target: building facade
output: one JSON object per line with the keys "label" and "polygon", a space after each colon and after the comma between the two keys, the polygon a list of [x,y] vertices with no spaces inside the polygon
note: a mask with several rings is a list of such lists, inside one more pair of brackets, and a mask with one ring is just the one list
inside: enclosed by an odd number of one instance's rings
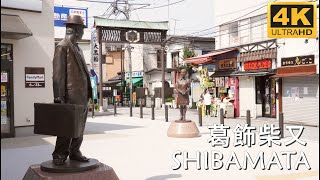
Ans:
{"label": "building facade", "polygon": [[21,0],[5,0],[1,2],[1,137],[6,137],[23,136],[27,134],[33,134],[34,116],[34,103],[47,103],[53,101],[52,78],[52,62],[54,51],[54,17],[53,10],[54,6],[53,1],[47,0],[36,0],[28,2]]}
{"label": "building facade", "polygon": [[[246,0],[233,3],[225,9],[216,8],[215,22],[219,24],[216,35],[217,39],[216,45],[218,49],[234,47],[239,49],[238,64],[238,68],[237,72],[231,75],[239,79],[239,90],[240,116],[246,116],[246,110],[250,110],[253,117],[270,117],[279,118],[279,113],[284,112],[285,122],[305,124],[318,126],[319,113],[316,107],[319,103],[318,98],[319,84],[319,79],[318,74],[319,70],[318,61],[318,37],[314,39],[271,39],[267,37],[267,21],[266,17],[267,9],[267,2],[259,1],[250,1]],[[215,7],[221,7],[226,2],[218,1]],[[306,109],[306,113],[299,113],[297,109]],[[297,74],[289,74],[295,72]]]}

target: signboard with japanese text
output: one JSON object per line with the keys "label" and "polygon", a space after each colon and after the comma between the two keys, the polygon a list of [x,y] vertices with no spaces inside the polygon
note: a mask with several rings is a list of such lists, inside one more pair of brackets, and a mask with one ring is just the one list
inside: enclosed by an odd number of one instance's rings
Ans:
{"label": "signboard with japanese text", "polygon": [[244,62],[244,70],[251,70],[266,69],[270,69],[272,66],[272,62],[269,58],[268,60],[262,60],[254,61]]}
{"label": "signboard with japanese text", "polygon": [[[143,77],[143,72],[141,71],[134,71],[133,73],[132,71],[132,75],[133,79],[135,77]],[[126,79],[130,77],[130,73],[128,71],[125,75],[125,77]]]}
{"label": "signboard with japanese text", "polygon": [[310,65],[315,63],[315,62],[314,58],[315,59],[314,55],[310,55],[306,56],[300,56],[284,58],[281,59],[281,66],[293,66],[306,65]]}
{"label": "signboard with japanese text", "polygon": [[219,63],[219,69],[236,69],[236,58],[231,58],[229,59],[219,60],[218,65]]}
{"label": "signboard with japanese text", "polygon": [[45,86],[45,70],[44,68],[32,67],[25,67],[25,87],[28,88],[44,88]]}
{"label": "signboard with japanese text", "polygon": [[84,23],[88,28],[88,10],[87,8],[83,8],[67,7],[63,7],[55,6],[54,9],[54,26],[61,27],[65,27],[65,23],[67,20],[67,16],[76,15],[78,15],[82,17]]}
{"label": "signboard with japanese text", "polygon": [[99,45],[98,41],[97,30],[93,30],[91,33],[91,63],[92,67],[94,70],[99,80]]}

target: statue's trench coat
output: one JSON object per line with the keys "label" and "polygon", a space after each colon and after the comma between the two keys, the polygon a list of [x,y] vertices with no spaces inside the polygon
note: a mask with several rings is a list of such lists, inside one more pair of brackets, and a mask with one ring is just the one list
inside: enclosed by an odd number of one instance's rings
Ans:
{"label": "statue's trench coat", "polygon": [[53,84],[54,98],[60,97],[64,98],[66,103],[73,104],[77,104],[82,105],[87,108],[89,98],[92,96],[92,89],[90,79],[90,75],[85,62],[82,51],[77,45],[73,45],[70,40],[64,39],[57,45],[55,50],[53,62]]}

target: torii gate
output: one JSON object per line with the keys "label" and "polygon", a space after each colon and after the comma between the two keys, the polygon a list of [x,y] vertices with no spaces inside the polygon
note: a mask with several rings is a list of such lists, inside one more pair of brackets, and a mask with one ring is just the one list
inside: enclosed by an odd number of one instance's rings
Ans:
{"label": "torii gate", "polygon": [[[102,43],[123,43],[146,44],[150,44],[161,45],[161,51],[162,73],[162,103],[165,104],[164,93],[165,72],[164,53],[164,46],[166,42],[166,36],[169,26],[168,21],[158,22],[136,21],[124,20],[117,20],[109,19],[98,17],[94,17],[94,27],[96,27],[99,46],[99,80],[99,99],[100,111],[103,103],[102,92]],[[130,108],[132,103],[132,67],[129,67],[130,71]],[[131,49],[128,50],[131,51]]]}

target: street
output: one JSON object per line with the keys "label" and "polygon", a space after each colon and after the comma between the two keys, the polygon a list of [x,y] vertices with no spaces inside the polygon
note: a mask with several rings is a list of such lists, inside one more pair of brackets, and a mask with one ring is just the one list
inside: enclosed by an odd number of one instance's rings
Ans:
{"label": "street", "polygon": [[[165,122],[163,109],[156,110],[155,120],[151,120],[150,108],[144,108],[144,118],[140,119],[139,112],[139,108],[133,108],[133,117],[129,117],[129,108],[117,108],[118,115],[99,116],[92,118],[89,117],[86,126],[85,134],[83,143],[81,147],[83,154],[89,157],[98,159],[101,162],[113,167],[120,179],[141,180],[154,180],[177,179],[187,180],[198,179],[231,179],[233,178],[251,180],[282,179],[292,179],[305,180],[318,179],[319,175],[319,166],[318,162],[319,154],[319,129],[316,127],[306,127],[302,135],[299,139],[308,143],[305,147],[296,142],[289,147],[281,146],[272,146],[272,149],[265,146],[261,146],[257,143],[250,148],[246,147],[233,147],[234,138],[232,131],[238,122],[241,126],[245,123],[245,119],[225,119],[225,125],[231,126],[227,136],[230,137],[230,145],[228,148],[218,147],[212,147],[208,140],[211,136],[207,125],[219,124],[219,118],[203,118],[203,126],[199,127],[200,137],[187,139],[171,138],[167,137],[166,133],[170,122]],[[17,180],[22,178],[30,165],[37,164],[50,159],[55,143],[55,137],[36,135],[35,136],[1,139],[1,179],[8,180]],[[239,170],[236,165],[231,164],[229,171],[224,167],[218,170],[214,170],[210,167],[207,171],[202,164],[201,170],[197,170],[195,162],[189,162],[189,169],[185,170],[183,166],[177,170],[171,170],[176,163],[171,156],[177,151],[187,151],[189,154],[189,158],[195,158],[197,150],[203,154],[204,152],[219,151],[224,155],[223,162],[226,163],[230,155],[234,151],[242,167],[245,150],[255,159],[256,155],[262,150],[265,154],[265,165],[269,160],[272,152],[277,152],[284,170],[280,170],[276,165],[272,165],[271,170],[261,170],[260,165],[253,169],[249,164],[247,170]],[[294,169],[300,151],[304,152],[310,165],[311,169],[309,171],[304,165],[300,165],[299,170]],[[281,151],[295,151],[299,153],[292,157],[292,170],[287,170],[286,160],[285,156],[280,156]],[[252,126],[257,128],[265,124],[278,123],[275,119],[252,120]],[[179,114],[177,109],[169,109],[169,121],[172,121],[177,118]],[[197,123],[197,111],[188,109],[187,118],[191,119]],[[290,135],[286,130],[285,138],[280,141],[283,143],[291,139]]]}

